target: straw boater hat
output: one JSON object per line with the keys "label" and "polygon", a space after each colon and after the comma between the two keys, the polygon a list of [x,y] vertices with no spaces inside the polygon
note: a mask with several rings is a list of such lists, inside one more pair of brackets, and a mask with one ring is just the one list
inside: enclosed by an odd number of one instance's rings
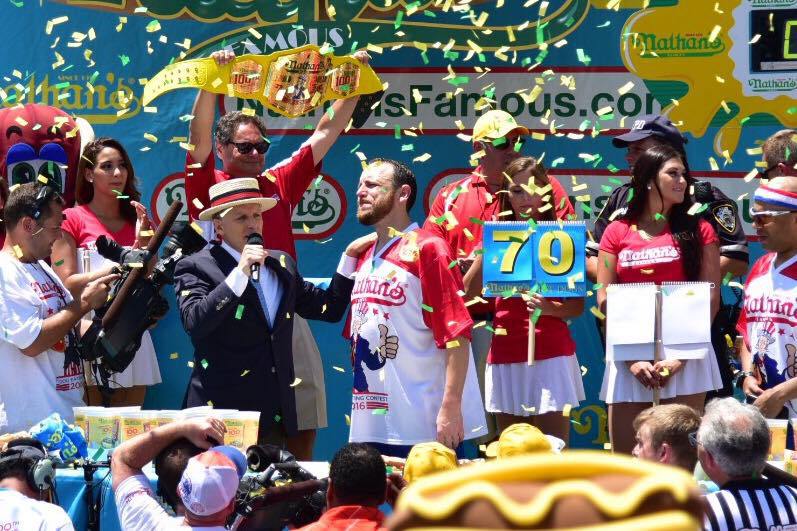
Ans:
{"label": "straw boater hat", "polygon": [[259,204],[263,213],[276,205],[278,199],[262,197],[257,179],[253,178],[234,178],[213,185],[209,190],[210,206],[199,214],[199,219],[203,221],[209,221],[215,214],[240,205],[253,204]]}

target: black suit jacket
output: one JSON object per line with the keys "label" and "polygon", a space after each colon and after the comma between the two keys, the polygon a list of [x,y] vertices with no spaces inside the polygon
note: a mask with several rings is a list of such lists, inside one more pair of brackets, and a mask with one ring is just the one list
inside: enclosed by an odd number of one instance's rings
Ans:
{"label": "black suit jacket", "polygon": [[280,251],[270,250],[264,265],[275,272],[284,291],[272,328],[267,322],[256,290],[250,282],[241,296],[237,297],[224,281],[237,264],[236,260],[219,245],[213,245],[178,262],[175,274],[175,287],[182,321],[194,347],[194,364],[183,407],[203,406],[211,402],[215,408],[261,411],[261,425],[265,430],[273,423],[276,415],[281,415],[288,435],[297,433],[296,407],[293,390],[290,386],[294,379],[292,351],[293,312],[305,318],[335,322],[341,319],[349,303],[353,281],[336,273],[328,289],[323,290],[302,279],[291,256]]}

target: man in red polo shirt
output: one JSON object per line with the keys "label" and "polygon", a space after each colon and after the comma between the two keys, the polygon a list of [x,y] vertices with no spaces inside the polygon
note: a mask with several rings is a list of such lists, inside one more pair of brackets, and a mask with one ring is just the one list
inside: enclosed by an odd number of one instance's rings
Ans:
{"label": "man in red polo shirt", "polygon": [[[512,115],[502,110],[489,110],[474,123],[472,137],[474,158],[478,158],[479,164],[470,176],[445,186],[435,199],[423,228],[440,236],[449,244],[452,255],[459,261],[461,270],[464,275],[475,257],[474,252],[482,248],[483,221],[499,221],[499,202],[495,194],[502,188],[505,168],[513,161],[521,156],[521,148],[530,132],[527,128],[518,124]],[[480,388],[483,396],[485,363],[492,335],[483,325],[474,329],[471,343],[476,363]],[[563,187],[555,178],[549,176],[557,218],[568,219],[575,217],[575,212]],[[473,304],[468,307],[474,322],[490,321],[489,308],[484,304]]]}
{"label": "man in red polo shirt", "polygon": [[[200,90],[193,106],[189,142],[193,149],[187,152],[185,170],[185,183],[189,212],[192,219],[197,220],[199,212],[209,205],[208,191],[213,184],[227,179],[241,177],[255,177],[259,181],[261,193],[266,197],[273,197],[279,201],[275,207],[263,213],[265,247],[285,251],[296,259],[296,254],[291,221],[292,213],[311,183],[319,174],[322,160],[347,125],[360,97],[334,101],[330,112],[324,112],[314,132],[291,156],[264,170],[266,153],[269,145],[266,135],[265,121],[259,116],[236,111],[226,113],[217,121],[215,135],[215,153],[222,162],[221,170],[216,168],[212,133],[217,95]],[[299,460],[311,460],[316,428],[326,427],[326,405],[323,370],[318,349],[306,322],[296,315],[293,345],[295,375],[302,383],[295,388],[299,435],[288,440],[288,448]],[[221,66],[234,60],[235,54],[229,50],[221,50],[210,55]],[[198,222],[209,240],[214,238],[212,223]],[[365,65],[370,58],[366,52],[357,52],[353,56]]]}

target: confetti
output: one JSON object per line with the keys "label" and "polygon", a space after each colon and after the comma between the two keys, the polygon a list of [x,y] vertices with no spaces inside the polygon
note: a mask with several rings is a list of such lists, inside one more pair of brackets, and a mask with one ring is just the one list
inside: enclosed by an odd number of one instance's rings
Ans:
{"label": "confetti", "polygon": [[236,310],[235,317],[235,319],[240,320],[242,317],[245,307],[244,305],[240,304],[239,304]]}
{"label": "confetti", "polygon": [[170,359],[174,360],[179,358],[179,354],[176,352],[170,354]]}
{"label": "confetti", "polygon": [[16,258],[20,259],[22,258],[24,254],[22,250],[19,246],[20,245],[14,245],[13,248],[14,254],[18,257]]}
{"label": "confetti", "polygon": [[302,381],[301,378],[296,377],[294,381],[290,384],[290,387],[296,387],[301,384]]}
{"label": "confetti", "polygon": [[434,311],[432,307],[425,304],[421,304],[422,309],[430,313]]}
{"label": "confetti", "polygon": [[572,406],[571,404],[564,404],[562,415],[564,417],[569,417],[571,412]]}
{"label": "confetti", "polygon": [[200,363],[205,371],[209,365],[208,361],[206,359],[202,359],[200,362]]}
{"label": "confetti", "polygon": [[344,414],[345,421],[347,426],[350,426],[351,424],[351,419],[349,415],[348,414]]}
{"label": "confetti", "polygon": [[333,369],[339,372],[344,373],[345,373],[345,370],[341,367],[337,366],[333,366]]}
{"label": "confetti", "polygon": [[240,377],[243,377],[249,374],[250,370],[248,368],[241,373]]}
{"label": "confetti", "polygon": [[63,259],[58,261],[53,265],[57,266],[59,266],[63,265],[64,261]]}
{"label": "confetti", "polygon": [[590,312],[597,318],[601,320],[605,320],[605,314],[598,309],[597,306],[594,306],[590,308]]}
{"label": "confetti", "polygon": [[372,414],[375,415],[383,415],[381,416],[387,415],[388,411],[386,408],[378,408],[373,410],[372,409]]}
{"label": "confetti", "polygon": [[455,348],[460,346],[460,343],[457,339],[446,342],[446,348]]}

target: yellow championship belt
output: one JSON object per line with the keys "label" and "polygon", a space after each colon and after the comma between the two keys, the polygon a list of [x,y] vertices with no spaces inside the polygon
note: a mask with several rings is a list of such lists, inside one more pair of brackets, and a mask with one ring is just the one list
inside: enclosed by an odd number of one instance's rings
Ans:
{"label": "yellow championship belt", "polygon": [[231,97],[257,100],[270,109],[286,117],[298,117],[330,100],[377,92],[383,88],[381,82],[371,67],[350,56],[337,56],[321,53],[320,48],[314,45],[308,45],[267,55],[244,55],[221,67],[211,58],[195,59],[172,64],[163,69],[146,83],[143,93],[143,104],[147,105],[157,97],[172,90],[182,88],[199,88],[213,93],[226,94]]}

